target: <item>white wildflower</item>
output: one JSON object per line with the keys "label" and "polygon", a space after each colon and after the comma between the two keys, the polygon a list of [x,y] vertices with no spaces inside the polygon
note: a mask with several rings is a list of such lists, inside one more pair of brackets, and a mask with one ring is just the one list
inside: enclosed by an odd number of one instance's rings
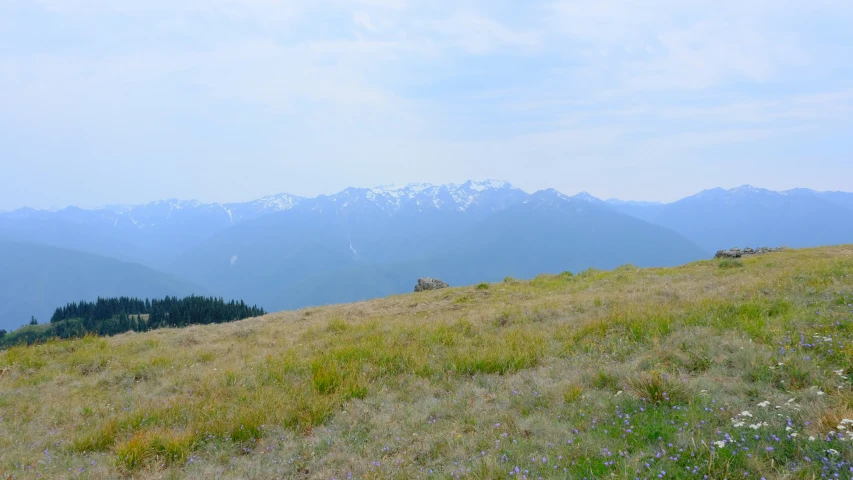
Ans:
{"label": "white wildflower", "polygon": [[726,442],[721,440],[721,441],[712,442],[714,443],[712,444],[716,446],[719,448],[724,448],[726,444]]}
{"label": "white wildflower", "polygon": [[749,411],[745,411],[740,413],[740,416],[747,417],[753,417],[753,416]]}
{"label": "white wildflower", "polygon": [[758,406],[764,408],[765,408],[770,405],[770,402],[768,401],[764,401],[760,403],[759,402]]}

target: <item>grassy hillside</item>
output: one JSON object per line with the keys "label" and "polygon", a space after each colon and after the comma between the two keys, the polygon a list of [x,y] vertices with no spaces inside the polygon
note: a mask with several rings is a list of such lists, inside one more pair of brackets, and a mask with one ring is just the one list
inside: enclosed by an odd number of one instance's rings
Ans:
{"label": "grassy hillside", "polygon": [[319,478],[814,478],[851,476],[853,417],[853,246],[776,253],[737,261],[706,261],[669,269],[639,269],[628,266],[609,272],[595,271],[393,297],[369,302],[281,313],[230,324],[61,342],[0,352],[0,477],[25,478]]}

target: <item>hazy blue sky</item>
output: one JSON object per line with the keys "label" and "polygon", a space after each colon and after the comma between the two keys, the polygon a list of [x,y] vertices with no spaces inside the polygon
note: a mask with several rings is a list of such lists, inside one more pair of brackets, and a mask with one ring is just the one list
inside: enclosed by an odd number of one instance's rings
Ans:
{"label": "hazy blue sky", "polygon": [[528,191],[551,186],[569,194],[584,190],[600,196],[668,201],[710,187],[749,183],[777,190],[796,186],[853,191],[853,0],[633,0],[473,1],[353,0],[5,0],[0,3],[0,208],[142,202],[171,196],[217,202],[244,200],[284,191],[306,195],[336,191],[344,187],[423,181],[438,183],[487,178],[507,179]]}

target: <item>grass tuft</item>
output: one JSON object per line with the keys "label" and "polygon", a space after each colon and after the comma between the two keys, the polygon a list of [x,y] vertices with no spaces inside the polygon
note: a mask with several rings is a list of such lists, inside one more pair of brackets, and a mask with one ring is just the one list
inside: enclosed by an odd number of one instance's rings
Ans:
{"label": "grass tuft", "polygon": [[731,269],[742,268],[745,266],[741,260],[728,258],[726,259],[722,259],[717,262],[718,267],[721,269]]}
{"label": "grass tuft", "polygon": [[629,379],[628,384],[634,394],[642,400],[647,402],[659,404],[676,404],[689,402],[690,397],[689,392],[684,383],[678,380],[677,376],[658,371],[644,372],[639,376]]}
{"label": "grass tuft", "polygon": [[133,471],[146,464],[161,461],[169,463],[184,463],[191,455],[197,442],[196,436],[190,433],[159,429],[151,429],[138,432],[115,448],[115,452],[119,466],[126,470]]}

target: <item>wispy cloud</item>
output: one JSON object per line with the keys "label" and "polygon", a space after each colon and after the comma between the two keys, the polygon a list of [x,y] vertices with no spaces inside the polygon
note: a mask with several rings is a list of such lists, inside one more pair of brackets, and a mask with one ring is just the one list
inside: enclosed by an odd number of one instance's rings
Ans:
{"label": "wispy cloud", "polygon": [[517,48],[532,49],[540,46],[540,38],[536,32],[516,30],[508,27],[495,20],[473,12],[457,12],[447,18],[441,19],[434,22],[434,29],[451,45],[457,45],[467,52],[474,54],[483,54],[492,52],[500,49],[504,53],[509,49]]}

